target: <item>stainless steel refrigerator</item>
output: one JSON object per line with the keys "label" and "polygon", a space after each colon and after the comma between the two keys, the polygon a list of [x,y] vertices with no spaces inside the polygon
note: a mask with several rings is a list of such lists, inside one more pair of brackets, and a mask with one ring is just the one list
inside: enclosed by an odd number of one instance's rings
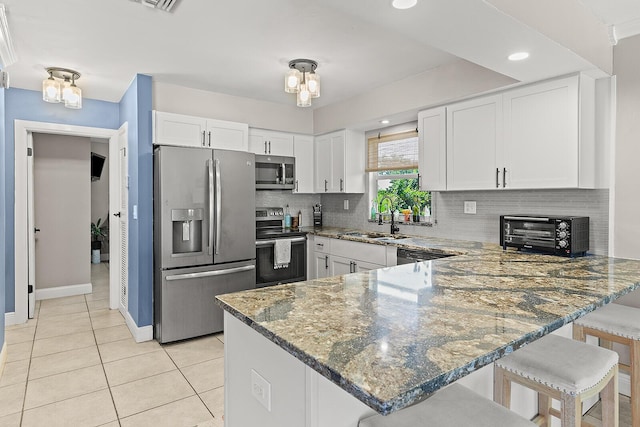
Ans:
{"label": "stainless steel refrigerator", "polygon": [[159,342],[164,343],[218,332],[223,330],[223,311],[215,304],[214,295],[255,288],[255,175],[254,154],[236,151],[160,146],[154,152],[154,335]]}

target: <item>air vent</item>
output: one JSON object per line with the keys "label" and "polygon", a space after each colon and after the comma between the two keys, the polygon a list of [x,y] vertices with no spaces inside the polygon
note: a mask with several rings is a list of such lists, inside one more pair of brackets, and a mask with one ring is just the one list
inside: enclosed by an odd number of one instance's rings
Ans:
{"label": "air vent", "polygon": [[172,9],[179,0],[131,0],[134,1],[139,2],[146,6],[170,12],[172,11]]}

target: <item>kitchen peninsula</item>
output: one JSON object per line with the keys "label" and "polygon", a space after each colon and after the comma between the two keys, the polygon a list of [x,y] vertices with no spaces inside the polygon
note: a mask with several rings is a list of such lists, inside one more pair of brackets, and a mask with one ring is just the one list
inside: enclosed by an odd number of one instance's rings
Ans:
{"label": "kitchen peninsula", "polygon": [[[442,259],[219,296],[217,301],[225,310],[225,398],[227,427],[251,425],[259,420],[262,426],[356,426],[359,418],[375,412],[388,414],[428,397],[433,392],[473,372],[512,351],[559,328],[640,286],[640,261],[593,256],[570,258],[505,251],[496,245],[450,241],[451,248],[470,248],[465,254]],[[429,239],[410,239],[412,244],[429,246]]]}

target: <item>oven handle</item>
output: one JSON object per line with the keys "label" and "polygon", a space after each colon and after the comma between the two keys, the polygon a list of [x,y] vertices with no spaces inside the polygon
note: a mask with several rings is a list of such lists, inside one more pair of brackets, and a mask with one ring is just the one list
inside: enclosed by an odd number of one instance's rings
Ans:
{"label": "oven handle", "polygon": [[504,216],[504,219],[509,220],[517,220],[532,221],[545,222],[549,222],[549,218],[542,217],[538,217],[512,216]]}
{"label": "oven handle", "polygon": [[245,266],[227,269],[221,270],[207,271],[195,273],[180,274],[168,276],[166,278],[167,281],[179,280],[199,278],[232,274],[253,270],[255,269],[255,265],[249,265]]}
{"label": "oven handle", "polygon": [[[276,241],[276,239],[273,239],[269,240],[258,240],[255,242],[257,247],[258,246],[263,246],[274,245]],[[296,237],[298,238],[294,238],[290,239],[291,243],[295,243],[302,242],[306,241],[306,237]]]}

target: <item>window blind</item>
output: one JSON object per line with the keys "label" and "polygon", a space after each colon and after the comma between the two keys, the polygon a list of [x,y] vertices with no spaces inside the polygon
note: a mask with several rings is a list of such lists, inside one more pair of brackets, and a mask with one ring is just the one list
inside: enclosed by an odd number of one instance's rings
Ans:
{"label": "window blind", "polygon": [[417,169],[419,160],[418,141],[418,132],[414,130],[385,136],[380,135],[368,139],[367,150],[367,164],[366,171],[370,172],[392,170]]}

